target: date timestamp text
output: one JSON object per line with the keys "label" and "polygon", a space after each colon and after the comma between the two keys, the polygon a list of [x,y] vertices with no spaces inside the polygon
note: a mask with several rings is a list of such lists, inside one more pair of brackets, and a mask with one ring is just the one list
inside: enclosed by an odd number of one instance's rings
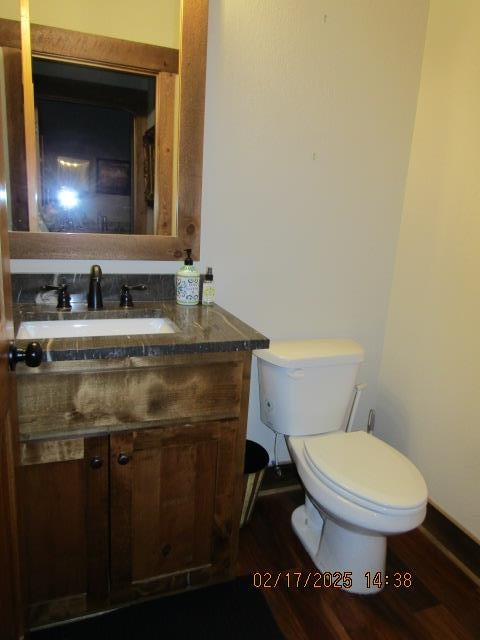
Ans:
{"label": "date timestamp text", "polygon": [[[312,588],[317,589],[339,589],[348,590],[353,587],[352,571],[334,572],[303,572],[299,571],[273,572],[253,572],[253,584],[255,588],[271,589],[282,587],[300,589]],[[366,589],[381,589],[389,585],[395,588],[411,588],[413,584],[413,575],[408,572],[394,572],[390,574],[385,574],[381,572],[364,572],[365,585]]]}
{"label": "date timestamp text", "polygon": [[377,587],[375,588],[381,589],[386,586],[391,585],[395,588],[411,588],[413,584],[413,578],[411,573],[407,572],[395,572],[391,575],[380,572],[365,572],[366,586],[368,588]]}

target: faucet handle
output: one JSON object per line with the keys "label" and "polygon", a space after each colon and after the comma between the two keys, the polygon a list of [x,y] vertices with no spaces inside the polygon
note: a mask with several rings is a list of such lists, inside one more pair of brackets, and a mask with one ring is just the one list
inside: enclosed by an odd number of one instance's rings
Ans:
{"label": "faucet handle", "polygon": [[130,291],[133,290],[146,290],[147,286],[143,284],[131,285],[123,284],[121,288],[120,301],[119,307],[124,308],[129,308],[134,306],[132,297]]}
{"label": "faucet handle", "polygon": [[65,283],[58,285],[46,285],[41,288],[47,291],[49,290],[58,292],[57,310],[71,310],[72,308],[70,302],[71,298],[68,292],[68,285]]}

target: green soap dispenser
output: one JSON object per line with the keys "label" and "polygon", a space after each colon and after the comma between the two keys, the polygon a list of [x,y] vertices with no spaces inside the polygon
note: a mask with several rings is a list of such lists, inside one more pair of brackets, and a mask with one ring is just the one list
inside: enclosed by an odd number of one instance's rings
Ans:
{"label": "green soap dispenser", "polygon": [[178,304],[185,305],[197,305],[199,302],[200,276],[199,272],[195,269],[191,255],[191,249],[185,249],[187,256],[185,259],[184,264],[176,273],[176,300]]}

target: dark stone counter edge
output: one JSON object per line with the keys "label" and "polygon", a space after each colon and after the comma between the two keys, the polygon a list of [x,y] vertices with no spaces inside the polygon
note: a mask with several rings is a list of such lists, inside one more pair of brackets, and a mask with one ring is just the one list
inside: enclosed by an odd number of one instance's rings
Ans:
{"label": "dark stone counter edge", "polygon": [[[191,306],[177,305],[174,300],[139,303],[134,309],[122,310],[108,303],[102,311],[89,311],[81,306],[65,314],[41,305],[20,304],[14,306],[14,318],[15,334],[21,321],[66,319],[145,317],[166,317],[176,326],[176,332],[163,334],[145,334],[38,339],[44,350],[43,362],[65,361],[110,360],[123,358],[165,356],[178,354],[213,353],[249,351],[270,346],[268,338],[217,304],[207,307],[201,305]],[[16,338],[17,347],[24,348],[33,339],[20,339]]]}
{"label": "dark stone counter edge", "polygon": [[269,348],[269,339],[261,339],[259,340],[233,341],[219,342],[205,342],[141,345],[126,347],[106,347],[44,351],[42,360],[46,362],[80,360],[101,360],[134,357],[142,357],[198,353],[233,352],[248,351]]}

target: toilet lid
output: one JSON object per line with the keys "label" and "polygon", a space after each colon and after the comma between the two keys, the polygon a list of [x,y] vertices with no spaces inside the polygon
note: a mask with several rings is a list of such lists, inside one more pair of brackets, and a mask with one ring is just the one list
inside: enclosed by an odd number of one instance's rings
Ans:
{"label": "toilet lid", "polygon": [[324,481],[339,488],[341,493],[347,493],[352,501],[368,502],[378,506],[400,509],[410,509],[421,506],[427,500],[427,489],[424,479],[416,467],[405,456],[374,436],[363,432],[336,432],[304,439],[304,448],[307,460],[313,471]]}

